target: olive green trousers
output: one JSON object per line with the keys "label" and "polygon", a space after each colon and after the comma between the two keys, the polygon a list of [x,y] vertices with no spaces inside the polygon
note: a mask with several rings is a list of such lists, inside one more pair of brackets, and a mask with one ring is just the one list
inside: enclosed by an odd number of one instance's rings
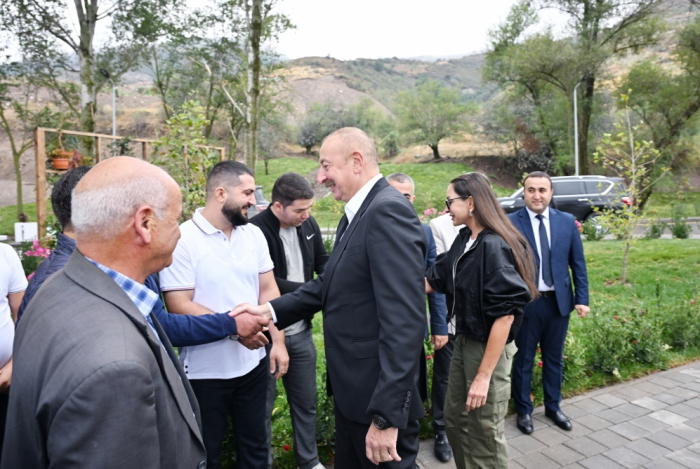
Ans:
{"label": "olive green trousers", "polygon": [[504,424],[511,392],[511,383],[510,374],[513,357],[517,349],[513,341],[506,345],[491,378],[486,405],[469,412],[465,408],[470,386],[478,371],[486,348],[486,343],[470,340],[460,334],[456,339],[454,353],[450,368],[449,381],[444,413],[447,436],[453,452],[457,469],[508,469],[508,453],[506,439],[504,435]]}

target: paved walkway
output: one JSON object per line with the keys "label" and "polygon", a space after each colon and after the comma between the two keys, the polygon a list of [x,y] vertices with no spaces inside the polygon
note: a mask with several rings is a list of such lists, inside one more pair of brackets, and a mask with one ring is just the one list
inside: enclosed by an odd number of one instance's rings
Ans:
{"label": "paved walkway", "polygon": [[[566,432],[553,425],[544,415],[543,407],[537,408],[533,414],[534,431],[533,435],[524,435],[516,427],[514,414],[507,418],[505,433],[509,442],[510,469],[584,469],[611,469],[634,468],[661,469],[700,469],[700,361],[625,383],[593,391],[587,394],[564,400],[561,409],[573,421],[573,431]],[[421,469],[448,469],[456,467],[453,460],[448,463],[441,463],[434,457],[432,441],[421,442],[418,462]]]}

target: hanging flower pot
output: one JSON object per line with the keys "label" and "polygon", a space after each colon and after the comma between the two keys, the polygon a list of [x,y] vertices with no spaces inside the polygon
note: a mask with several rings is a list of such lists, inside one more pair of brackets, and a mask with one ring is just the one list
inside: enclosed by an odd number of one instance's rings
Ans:
{"label": "hanging flower pot", "polygon": [[68,170],[73,153],[73,152],[65,150],[62,143],[62,133],[60,130],[58,133],[58,138],[59,148],[52,150],[49,154],[53,165],[56,170]]}

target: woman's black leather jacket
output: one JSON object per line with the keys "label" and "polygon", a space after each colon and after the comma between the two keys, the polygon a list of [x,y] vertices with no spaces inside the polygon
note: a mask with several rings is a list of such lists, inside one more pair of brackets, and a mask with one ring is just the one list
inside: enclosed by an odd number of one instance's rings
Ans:
{"label": "woman's black leather jacket", "polygon": [[464,251],[472,232],[466,226],[460,232],[449,251],[438,257],[435,264],[427,271],[426,278],[435,291],[447,294],[448,320],[456,315],[456,332],[476,341],[487,342],[494,322],[497,318],[513,314],[515,318],[508,337],[508,343],[514,339],[521,325],[525,305],[530,301],[531,295],[526,283],[516,269],[514,256],[510,247],[498,234],[486,229],[481,231],[474,243],[466,253]]}

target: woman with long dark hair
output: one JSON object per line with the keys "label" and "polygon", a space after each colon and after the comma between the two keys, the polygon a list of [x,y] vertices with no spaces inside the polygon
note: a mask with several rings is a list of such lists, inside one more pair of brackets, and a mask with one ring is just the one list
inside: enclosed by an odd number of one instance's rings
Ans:
{"label": "woman with long dark hair", "polygon": [[480,173],[468,173],[452,180],[447,190],[446,206],[455,225],[466,224],[447,253],[439,258],[426,275],[426,292],[438,291],[446,294],[450,317],[455,316],[457,337],[450,369],[448,389],[444,412],[447,435],[459,469],[508,469],[507,445],[504,434],[504,422],[511,393],[510,378],[512,359],[517,349],[513,341],[521,324],[525,304],[537,295],[533,257],[527,241],[511,223],[500,206],[486,176]]}

